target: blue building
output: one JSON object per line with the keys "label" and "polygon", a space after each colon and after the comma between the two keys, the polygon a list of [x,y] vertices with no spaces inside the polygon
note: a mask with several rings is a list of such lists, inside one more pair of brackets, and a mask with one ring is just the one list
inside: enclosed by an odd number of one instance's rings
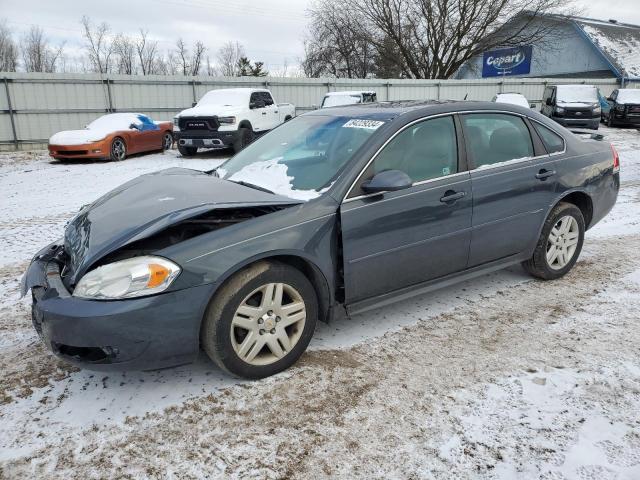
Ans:
{"label": "blue building", "polygon": [[[571,17],[555,15],[545,15],[531,20],[527,28],[546,32],[538,42],[516,47],[491,49],[467,62],[458,72],[457,79],[471,79],[497,77],[541,77],[574,78],[612,78],[636,81],[640,80],[640,26],[623,23],[612,20],[604,21],[580,17]],[[502,28],[515,30],[522,27],[522,20],[516,19]]]}

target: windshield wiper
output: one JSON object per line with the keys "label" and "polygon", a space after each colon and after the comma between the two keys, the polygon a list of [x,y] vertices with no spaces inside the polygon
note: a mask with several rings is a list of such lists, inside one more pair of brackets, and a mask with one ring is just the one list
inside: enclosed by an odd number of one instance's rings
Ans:
{"label": "windshield wiper", "polygon": [[234,180],[228,180],[230,181],[237,184],[247,187],[266,192],[271,194],[275,194],[275,192],[261,186],[244,181]]}

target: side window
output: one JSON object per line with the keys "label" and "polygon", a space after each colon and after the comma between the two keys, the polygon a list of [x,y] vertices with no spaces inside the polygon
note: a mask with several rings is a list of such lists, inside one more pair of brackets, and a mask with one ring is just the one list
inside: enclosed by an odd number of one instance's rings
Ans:
{"label": "side window", "polygon": [[534,152],[533,145],[530,133],[523,119],[515,115],[486,113],[488,114],[469,114],[461,116],[467,144],[467,150],[475,168],[533,156]]}
{"label": "side window", "polygon": [[269,92],[261,92],[262,99],[267,107],[274,104],[273,98]]}
{"label": "side window", "polygon": [[536,131],[540,136],[546,149],[549,154],[557,152],[560,152],[564,150],[564,141],[562,137],[554,132],[550,129],[536,122],[531,122],[533,125]]}
{"label": "side window", "polygon": [[255,92],[251,94],[250,99],[250,103],[258,102],[258,101],[262,100],[260,92]]}
{"label": "side window", "polygon": [[449,175],[457,172],[457,149],[456,132],[452,116],[447,116],[417,123],[407,128],[395,137],[379,154],[373,162],[373,173],[391,169],[400,170],[408,174],[413,182],[417,182]]}

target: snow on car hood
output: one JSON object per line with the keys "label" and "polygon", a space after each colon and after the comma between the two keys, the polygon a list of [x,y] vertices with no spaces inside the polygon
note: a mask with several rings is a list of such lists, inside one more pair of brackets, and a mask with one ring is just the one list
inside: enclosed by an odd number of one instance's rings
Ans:
{"label": "snow on car hood", "polygon": [[227,116],[240,113],[243,108],[239,106],[225,105],[205,104],[207,105],[197,105],[194,107],[181,111],[176,117],[193,117],[204,116],[208,117],[215,116]]}
{"label": "snow on car hood", "polygon": [[117,113],[102,116],[92,122],[84,129],[58,132],[49,139],[49,144],[58,145],[79,145],[99,141],[103,139],[108,135],[118,131],[129,130],[131,123],[141,127],[143,123],[138,114],[134,113]]}
{"label": "snow on car hood", "polygon": [[85,129],[83,130],[78,130],[64,131],[54,134],[49,140],[49,144],[56,145],[79,145],[99,141],[105,138],[108,134],[112,133],[111,131],[101,130],[95,130]]}
{"label": "snow on car hood", "polygon": [[204,172],[180,168],[173,168],[140,176],[118,187],[82,209],[69,223],[65,231],[64,242],[65,250],[70,258],[69,270],[71,283],[76,283],[91,265],[106,255],[128,244],[148,237],[174,224],[215,209],[233,208],[266,205],[287,205],[301,203],[290,198],[261,191],[220,179]]}
{"label": "snow on car hood", "polygon": [[640,89],[622,89],[618,91],[618,95],[615,102],[622,105],[627,104],[640,104]]}
{"label": "snow on car hood", "polygon": [[[227,178],[228,180],[238,182],[243,181],[249,183],[254,184],[290,198],[306,201],[319,197],[323,193],[327,191],[329,187],[321,190],[305,190],[295,189],[292,183],[294,177],[287,175],[288,167],[279,161],[284,157],[278,157],[273,159],[251,163]],[[226,173],[223,168],[219,168],[218,173],[221,177],[225,177]]]}

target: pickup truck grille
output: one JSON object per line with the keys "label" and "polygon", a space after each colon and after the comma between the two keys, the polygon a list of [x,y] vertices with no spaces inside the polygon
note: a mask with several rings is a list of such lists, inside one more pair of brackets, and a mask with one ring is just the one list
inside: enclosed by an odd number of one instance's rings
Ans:
{"label": "pickup truck grille", "polygon": [[640,114],[640,105],[631,105],[629,106],[628,107],[628,112],[631,113],[636,114]]}
{"label": "pickup truck grille", "polygon": [[185,131],[196,131],[207,132],[218,131],[219,125],[217,117],[179,117],[179,124],[180,130]]}

